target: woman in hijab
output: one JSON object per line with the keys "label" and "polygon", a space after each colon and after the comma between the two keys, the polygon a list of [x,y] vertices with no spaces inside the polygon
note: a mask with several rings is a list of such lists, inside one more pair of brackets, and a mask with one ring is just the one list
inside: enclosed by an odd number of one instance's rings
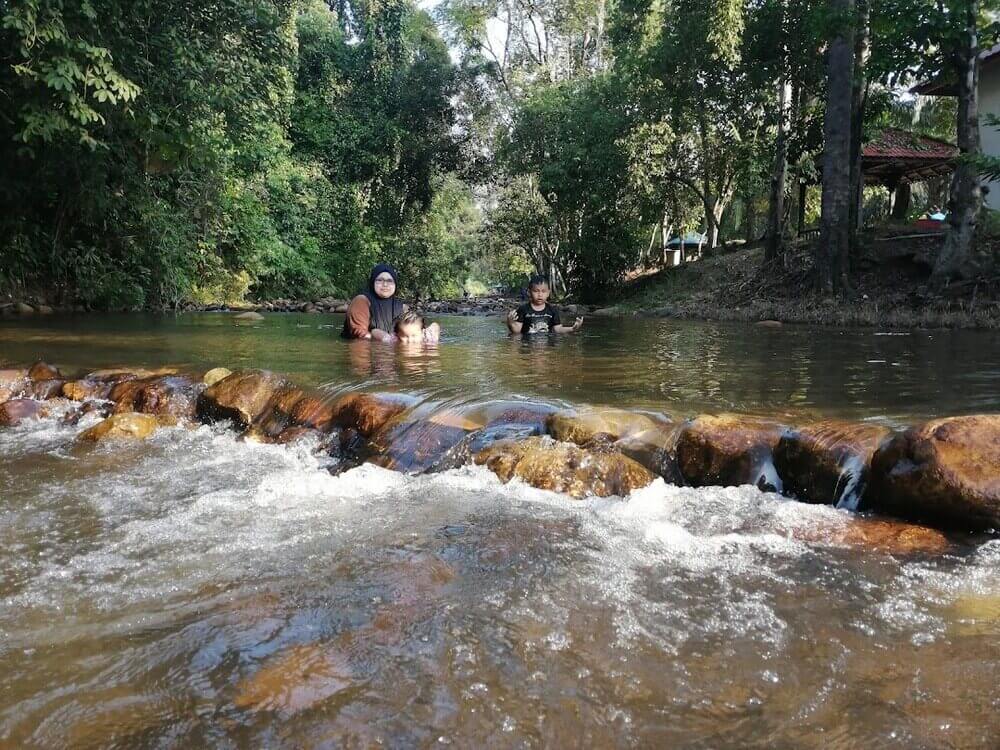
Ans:
{"label": "woman in hijab", "polygon": [[[369,277],[367,290],[353,298],[349,304],[342,332],[343,338],[393,341],[395,324],[406,310],[404,303],[396,297],[397,281],[397,271],[387,264],[378,264],[373,269]],[[439,327],[434,323],[424,329],[424,340],[429,341],[436,341],[438,337]]]}

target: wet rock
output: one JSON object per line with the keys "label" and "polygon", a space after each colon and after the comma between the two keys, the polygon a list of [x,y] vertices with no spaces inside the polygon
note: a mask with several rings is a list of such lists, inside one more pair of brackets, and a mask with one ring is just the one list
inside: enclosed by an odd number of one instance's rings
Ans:
{"label": "wet rock", "polygon": [[47,305],[41,304],[36,307],[37,312],[42,315],[49,315],[54,313],[54,309]]}
{"label": "wet rock", "polygon": [[333,428],[335,414],[333,400],[326,396],[315,393],[307,393],[291,408],[291,422],[295,425],[312,428],[322,431],[328,431]]}
{"label": "wet rock", "polygon": [[675,453],[678,472],[685,482],[693,486],[733,486],[752,484],[764,489],[782,491],[781,483],[773,467],[772,456],[783,431],[778,424],[750,417],[724,414],[720,415],[702,415],[683,424],[678,431]]}
{"label": "wet rock", "polygon": [[291,414],[294,407],[304,396],[303,390],[293,386],[289,386],[279,389],[273,394],[258,417],[253,420],[252,428],[267,438],[274,438],[292,424]]}
{"label": "wet rock", "polygon": [[261,415],[276,392],[291,385],[283,376],[269,371],[259,370],[238,371],[209,387],[199,395],[197,402],[197,414],[204,421],[223,420],[231,420],[245,428]]}
{"label": "wet rock", "polygon": [[372,449],[377,455],[371,459],[371,462],[396,471],[418,472],[427,469],[470,433],[462,427],[436,423],[426,420],[420,420],[401,424],[391,424],[372,439]]}
{"label": "wet rock", "polygon": [[58,379],[62,379],[62,375],[57,368],[42,361],[37,361],[28,371],[28,376],[30,380],[35,381]]}
{"label": "wet rock", "polygon": [[47,400],[61,396],[64,383],[62,379],[51,379],[47,380],[35,380],[26,385],[22,393],[23,396],[41,400]]}
{"label": "wet rock", "polygon": [[412,399],[394,394],[374,394],[355,392],[340,397],[332,405],[332,417],[334,422],[341,426],[355,428],[362,436],[369,437],[379,430],[392,418],[401,413],[412,403]]}
{"label": "wet rock", "polygon": [[352,670],[344,653],[331,644],[309,644],[293,646],[271,657],[264,666],[253,675],[237,684],[234,702],[238,708],[254,711],[275,711],[285,713],[293,713],[307,709],[322,702],[351,687],[353,680]]}
{"label": "wet rock", "polygon": [[870,550],[905,556],[922,554],[929,555],[947,554],[954,549],[954,545],[942,532],[935,529],[891,519],[872,518],[856,515],[847,517],[842,525],[800,528],[792,531],[792,536],[799,540],[833,546],[843,546],[865,550]]}
{"label": "wet rock", "polygon": [[247,311],[233,316],[233,320],[240,322],[257,322],[262,321],[265,319],[263,315],[255,311]]}
{"label": "wet rock", "polygon": [[547,431],[554,439],[579,445],[586,445],[599,436],[608,436],[612,441],[622,437],[656,429],[666,422],[639,412],[608,408],[594,408],[570,412],[557,412],[549,417],[546,424]]}
{"label": "wet rock", "polygon": [[881,442],[890,432],[888,428],[873,424],[824,421],[786,431],[774,450],[775,467],[782,481],[785,494],[806,502],[831,504],[855,510],[866,486],[872,457]]}
{"label": "wet rock", "polygon": [[776,328],[782,327],[783,324],[779,321],[775,320],[766,319],[758,322],[755,324],[759,327]]}
{"label": "wet rock", "polygon": [[517,422],[512,424],[500,423],[489,425],[469,433],[428,466],[425,472],[430,473],[450,470],[473,463],[476,454],[501,441],[518,441],[542,434],[543,424],[526,424]]}
{"label": "wet rock", "polygon": [[35,311],[32,306],[22,302],[17,302],[19,303],[15,303],[14,308],[17,313],[21,315],[32,315]]}
{"label": "wet rock", "polygon": [[84,441],[101,441],[107,439],[145,439],[152,435],[160,425],[160,421],[154,415],[133,413],[114,414],[106,419],[81,433],[77,439]]}
{"label": "wet rock", "polygon": [[648,485],[655,477],[648,469],[619,453],[590,451],[568,443],[558,443],[544,437],[533,437],[522,441],[498,443],[476,454],[475,463],[486,466],[505,482],[515,477],[535,487],[565,493],[577,498],[593,495],[600,496],[626,496],[634,490]]}
{"label": "wet rock", "polygon": [[905,518],[931,521],[944,525],[966,529],[1000,529],[1000,415],[974,415],[933,420],[900,433],[879,448],[872,461],[871,477],[864,501],[866,507]]}
{"label": "wet rock", "polygon": [[81,419],[89,414],[95,413],[104,418],[111,415],[114,405],[111,401],[106,401],[90,400],[82,403],[66,412],[61,421],[66,425],[77,425]]}
{"label": "wet rock", "polygon": [[22,369],[6,368],[0,370],[0,402],[6,401],[21,393],[26,386],[28,381],[27,371]]}
{"label": "wet rock", "polygon": [[187,376],[168,375],[155,378],[145,383],[137,394],[134,404],[136,411],[157,415],[168,415],[179,419],[194,420],[197,415],[197,398],[206,387],[203,382],[198,382]]}
{"label": "wet rock", "polygon": [[211,386],[232,374],[232,371],[224,367],[217,367],[206,372],[201,381],[207,386]]}
{"label": "wet rock", "polygon": [[12,399],[0,404],[0,427],[11,427],[16,426],[27,420],[33,420],[42,418],[47,414],[43,402],[31,399]]}

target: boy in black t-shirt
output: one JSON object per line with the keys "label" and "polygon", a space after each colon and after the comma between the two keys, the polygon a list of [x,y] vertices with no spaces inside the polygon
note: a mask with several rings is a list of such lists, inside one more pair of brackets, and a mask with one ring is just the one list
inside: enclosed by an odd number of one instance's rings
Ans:
{"label": "boy in black t-shirt", "polygon": [[514,334],[557,333],[572,333],[580,330],[583,324],[583,317],[577,317],[571,326],[562,325],[558,310],[547,302],[550,292],[547,280],[541,276],[534,276],[529,283],[529,302],[520,306],[508,314],[506,321],[509,331]]}

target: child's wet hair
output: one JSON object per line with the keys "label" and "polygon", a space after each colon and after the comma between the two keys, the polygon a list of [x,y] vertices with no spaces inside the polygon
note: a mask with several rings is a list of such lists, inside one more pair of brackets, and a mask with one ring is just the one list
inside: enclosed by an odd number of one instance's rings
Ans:
{"label": "child's wet hair", "polygon": [[531,277],[528,284],[529,289],[544,285],[548,286],[548,279],[544,276],[539,274]]}
{"label": "child's wet hair", "polygon": [[417,311],[410,310],[403,313],[396,321],[394,327],[394,331],[398,333],[398,332],[402,326],[418,323],[423,329],[423,318]]}

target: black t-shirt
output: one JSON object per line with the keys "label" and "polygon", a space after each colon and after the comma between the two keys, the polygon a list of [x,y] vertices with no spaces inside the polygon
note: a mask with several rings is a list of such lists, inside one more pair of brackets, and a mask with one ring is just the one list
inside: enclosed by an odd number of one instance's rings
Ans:
{"label": "black t-shirt", "polygon": [[561,320],[558,310],[547,302],[545,308],[540,311],[534,310],[530,303],[526,303],[517,308],[515,320],[523,324],[522,330],[523,334],[545,333],[553,331],[554,327],[561,324]]}

